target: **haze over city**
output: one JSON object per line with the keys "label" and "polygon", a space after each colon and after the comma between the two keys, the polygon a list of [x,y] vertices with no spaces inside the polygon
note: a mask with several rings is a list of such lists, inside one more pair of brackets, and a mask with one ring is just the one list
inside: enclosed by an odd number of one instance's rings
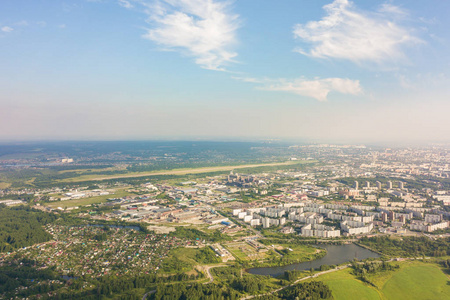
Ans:
{"label": "haze over city", "polygon": [[448,1],[293,1],[230,1],[170,0],[162,1],[124,0],[33,1],[5,0],[0,3],[0,90],[0,139],[5,141],[18,140],[57,140],[204,139],[252,139],[269,138],[351,142],[422,142],[447,141],[450,133],[449,104],[450,85],[449,74],[450,61]]}

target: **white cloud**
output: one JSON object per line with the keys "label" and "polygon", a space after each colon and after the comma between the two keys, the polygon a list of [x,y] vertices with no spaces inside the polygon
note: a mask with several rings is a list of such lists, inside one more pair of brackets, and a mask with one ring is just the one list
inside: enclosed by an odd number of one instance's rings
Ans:
{"label": "white cloud", "polygon": [[353,80],[345,78],[328,78],[320,79],[318,78],[310,80],[304,78],[290,79],[270,79],[266,78],[262,79],[241,77],[233,77],[233,79],[251,83],[264,84],[257,89],[269,91],[278,91],[287,92],[302,96],[313,98],[319,101],[327,101],[328,94],[331,92],[338,92],[343,94],[358,95],[363,93],[363,90],[360,84],[359,80]]}
{"label": "white cloud", "polygon": [[268,79],[261,79],[250,77],[240,77],[232,76],[233,79],[249,83],[264,83],[271,80]]}
{"label": "white cloud", "polygon": [[238,54],[230,49],[236,41],[235,33],[239,26],[239,21],[238,16],[229,12],[229,2],[222,2],[211,0],[164,0],[159,2],[150,9],[145,10],[150,14],[149,23],[154,26],[143,37],[149,39],[170,50],[178,50],[187,55],[194,57],[197,64],[206,69],[217,70],[224,70],[224,65],[232,61]]}
{"label": "white cloud", "polygon": [[1,26],[1,31],[4,32],[9,33],[13,31],[14,29],[11,27],[7,26],[3,26],[2,28]]}
{"label": "white cloud", "polygon": [[407,12],[398,7],[388,4],[383,4],[377,12],[369,12],[356,9],[351,1],[345,0],[335,0],[334,2],[323,7],[327,15],[320,20],[296,25],[293,32],[295,37],[312,45],[310,50],[297,49],[301,54],[319,58],[331,58],[344,59],[359,63],[364,61],[379,63],[390,61],[404,60],[403,46],[422,43],[407,27],[400,24]]}
{"label": "white cloud", "polygon": [[125,0],[118,0],[119,5],[125,8],[130,9],[134,7],[129,1]]}
{"label": "white cloud", "polygon": [[281,91],[288,92],[303,96],[314,98],[319,101],[327,101],[327,96],[332,90],[340,93],[356,95],[362,93],[362,89],[358,80],[354,80],[339,78],[326,78],[326,79],[304,80],[306,79],[284,80],[280,80],[278,84],[273,84],[260,88],[269,91]]}

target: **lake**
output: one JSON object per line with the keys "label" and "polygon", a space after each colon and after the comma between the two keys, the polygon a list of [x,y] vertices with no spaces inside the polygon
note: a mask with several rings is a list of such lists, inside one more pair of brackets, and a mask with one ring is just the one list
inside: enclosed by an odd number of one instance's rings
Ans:
{"label": "lake", "polygon": [[286,271],[295,270],[309,270],[312,268],[320,268],[321,265],[338,265],[352,260],[355,258],[359,260],[370,258],[377,258],[381,256],[374,252],[354,244],[347,244],[343,245],[325,245],[320,247],[327,249],[327,254],[323,257],[319,259],[305,262],[297,263],[285,266],[252,268],[248,270],[249,273],[257,275],[268,275],[276,277],[282,274]]}

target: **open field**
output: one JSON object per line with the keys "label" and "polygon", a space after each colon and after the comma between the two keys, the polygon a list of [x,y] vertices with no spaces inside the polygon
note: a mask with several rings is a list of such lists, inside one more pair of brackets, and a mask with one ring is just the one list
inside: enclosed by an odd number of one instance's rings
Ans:
{"label": "open field", "polygon": [[[329,286],[332,291],[333,296],[335,300],[377,300],[382,299],[380,295],[375,288],[370,287],[354,277],[350,272],[352,271],[349,267],[340,271],[328,273],[321,276],[316,280],[322,281]],[[394,298],[397,299],[402,299],[400,298]]]}
{"label": "open field", "polygon": [[0,189],[5,189],[11,186],[11,183],[4,182],[0,182]]}
{"label": "open field", "polygon": [[[168,257],[164,259],[163,264],[162,271],[166,273],[170,273],[189,272],[195,269],[194,266],[207,265],[218,265],[222,263],[220,259],[217,259],[217,262],[207,262],[201,261],[201,258],[199,256],[202,248],[193,248],[181,247],[170,250]],[[213,251],[206,247],[204,250],[210,251],[215,260],[216,257]]]}
{"label": "open field", "polygon": [[436,299],[442,299],[440,300],[450,299],[450,279],[448,275],[444,274],[440,268],[434,264],[410,263],[409,265],[402,267],[399,271],[394,273],[390,279],[386,281],[382,289],[382,293],[385,295],[385,299],[407,299],[411,300]]}
{"label": "open field", "polygon": [[286,258],[293,260],[304,261],[306,261],[311,260],[313,255],[320,252],[325,251],[309,246],[310,245],[292,244],[276,244],[275,243],[274,248]]}
{"label": "open field", "polygon": [[372,276],[368,276],[369,280],[375,284],[378,288],[369,285],[356,278],[352,273],[352,269],[348,268],[335,272],[325,274],[315,279],[323,282],[329,286],[332,291],[335,300],[346,299],[353,299],[357,300],[361,299],[374,300],[408,299],[409,300],[438,299],[443,300],[450,299],[450,286],[448,283],[450,279],[437,265],[429,263],[417,262],[412,262],[408,261],[400,264],[401,268],[394,271],[383,272]]}
{"label": "open field", "polygon": [[141,177],[163,175],[179,175],[194,174],[214,172],[225,171],[230,171],[238,169],[252,168],[261,167],[278,166],[293,165],[305,163],[310,163],[313,161],[289,161],[285,162],[279,163],[255,164],[240,165],[228,166],[206,167],[198,168],[176,169],[164,171],[140,172],[131,172],[126,174],[120,175],[103,176],[95,175],[85,175],[77,177],[64,179],[59,182],[69,182],[92,181],[97,181],[113,179],[128,178]]}
{"label": "open field", "polygon": [[236,242],[234,243],[228,243],[223,245],[230,251],[230,252],[233,256],[243,261],[252,260],[261,260],[266,258],[266,256],[267,252],[258,252],[256,249],[245,242]]}
{"label": "open field", "polygon": [[56,201],[44,204],[47,206],[54,208],[61,207],[63,208],[66,207],[72,207],[89,205],[94,204],[103,203],[107,201],[107,199],[112,198],[118,198],[126,196],[131,194],[124,190],[118,190],[113,194],[105,195],[86,198],[76,199],[61,201]]}

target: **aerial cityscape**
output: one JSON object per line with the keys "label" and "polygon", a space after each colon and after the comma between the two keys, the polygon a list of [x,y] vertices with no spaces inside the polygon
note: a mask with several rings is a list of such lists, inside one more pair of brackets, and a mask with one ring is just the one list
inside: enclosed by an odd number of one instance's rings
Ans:
{"label": "aerial cityscape", "polygon": [[[314,294],[317,299],[350,299],[347,288],[356,288],[370,299],[380,297],[396,300],[403,293],[411,296],[411,288],[422,299],[446,299],[450,296],[447,271],[450,252],[450,148],[444,145],[415,148],[390,148],[359,145],[262,143],[198,142],[39,142],[2,146],[0,169],[1,240],[2,298],[113,299],[259,299],[307,299]],[[429,286],[418,283],[429,279]],[[411,280],[405,284],[403,276]]]}
{"label": "aerial cityscape", "polygon": [[235,300],[345,300],[450,299],[450,18],[450,2],[442,1],[259,0],[3,0],[0,7],[0,299]]}

